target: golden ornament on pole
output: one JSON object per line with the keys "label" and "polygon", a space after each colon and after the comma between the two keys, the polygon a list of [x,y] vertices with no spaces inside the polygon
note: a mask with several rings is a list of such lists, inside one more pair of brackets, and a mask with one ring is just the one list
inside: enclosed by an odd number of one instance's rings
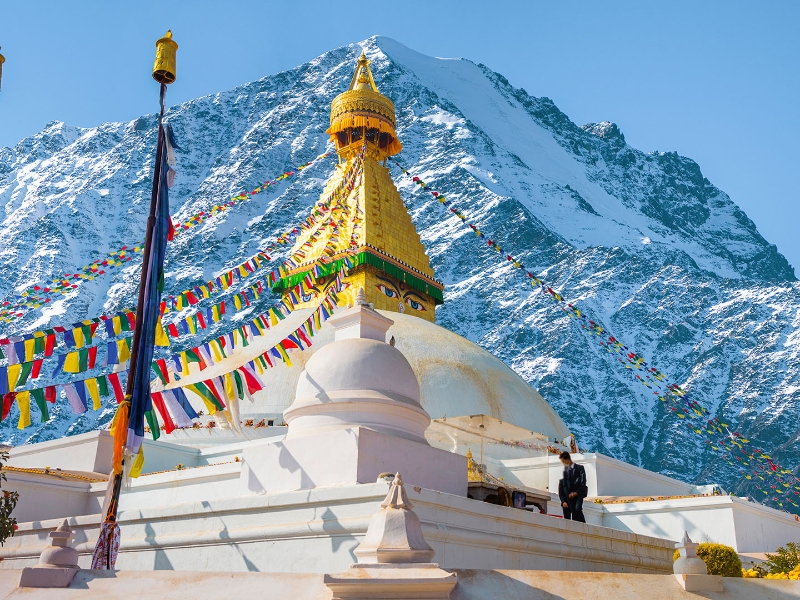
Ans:
{"label": "golden ornament on pole", "polygon": [[176,53],[179,45],[173,40],[171,30],[168,30],[165,36],[159,39],[156,43],[157,50],[152,75],[157,82],[164,84],[172,84],[176,79]]}
{"label": "golden ornament on pole", "polygon": [[5,58],[0,52],[0,89],[2,89],[2,75],[3,63],[5,62]]}

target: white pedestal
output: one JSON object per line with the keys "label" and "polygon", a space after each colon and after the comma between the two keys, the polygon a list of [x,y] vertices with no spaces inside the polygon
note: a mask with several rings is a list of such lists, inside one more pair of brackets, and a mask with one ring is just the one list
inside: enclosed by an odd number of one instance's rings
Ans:
{"label": "white pedestal", "polygon": [[467,466],[465,457],[434,448],[425,444],[380,433],[361,426],[294,439],[256,445],[244,450],[241,480],[244,492],[262,493],[308,489],[358,483],[374,483],[380,474],[401,472],[407,484],[464,497],[467,495]]}

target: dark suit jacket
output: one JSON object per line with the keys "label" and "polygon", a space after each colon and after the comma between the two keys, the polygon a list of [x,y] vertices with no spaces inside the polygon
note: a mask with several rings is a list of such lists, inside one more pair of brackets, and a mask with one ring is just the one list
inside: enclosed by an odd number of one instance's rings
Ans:
{"label": "dark suit jacket", "polygon": [[568,468],[564,469],[563,476],[559,483],[559,487],[558,491],[561,502],[568,502],[570,493],[577,492],[579,498],[584,498],[588,495],[588,491],[586,475],[583,465],[573,464],[572,470]]}

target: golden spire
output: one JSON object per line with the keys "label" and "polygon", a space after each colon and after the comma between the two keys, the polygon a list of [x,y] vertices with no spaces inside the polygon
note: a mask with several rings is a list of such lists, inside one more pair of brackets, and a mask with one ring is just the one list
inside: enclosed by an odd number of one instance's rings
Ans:
{"label": "golden spire", "polygon": [[[292,250],[294,265],[273,289],[281,292],[296,306],[316,306],[319,297],[331,284],[345,257],[355,265],[344,279],[347,288],[339,295],[340,305],[355,304],[357,291],[363,287],[366,300],[377,309],[409,314],[431,321],[435,321],[435,307],[443,301],[443,285],[436,280],[424,247],[387,168],[382,162],[402,149],[395,132],[395,110],[393,102],[378,91],[370,69],[370,62],[362,52],[347,90],[336,97],[332,103],[329,133],[341,160],[321,196],[321,203],[329,203],[323,220],[328,226],[314,225],[298,236]],[[310,272],[315,273],[312,286],[302,283]]]}

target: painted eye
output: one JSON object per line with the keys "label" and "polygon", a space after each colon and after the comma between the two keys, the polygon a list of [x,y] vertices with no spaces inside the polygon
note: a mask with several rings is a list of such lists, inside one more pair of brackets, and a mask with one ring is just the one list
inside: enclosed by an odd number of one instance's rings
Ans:
{"label": "painted eye", "polygon": [[308,292],[310,293],[301,293],[301,299],[303,302],[307,302],[313,300],[315,296],[316,295],[312,292]]}
{"label": "painted eye", "polygon": [[394,290],[389,288],[382,284],[378,284],[376,287],[383,293],[388,297],[393,298],[398,298],[399,296],[398,292]]}
{"label": "painted eye", "polygon": [[413,309],[419,311],[424,311],[426,310],[424,306],[419,302],[411,297],[407,297],[406,299],[405,297],[405,302]]}

